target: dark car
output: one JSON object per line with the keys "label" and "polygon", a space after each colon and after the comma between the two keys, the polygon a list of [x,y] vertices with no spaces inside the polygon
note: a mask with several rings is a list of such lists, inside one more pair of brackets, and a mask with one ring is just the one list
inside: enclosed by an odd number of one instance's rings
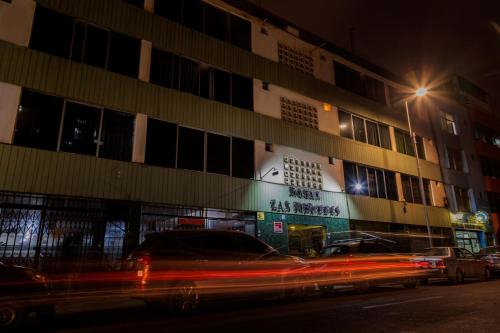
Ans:
{"label": "dark car", "polygon": [[480,258],[488,263],[488,266],[492,274],[499,275],[500,275],[500,246],[492,246],[481,249],[478,255]]}
{"label": "dark car", "polygon": [[426,263],[428,268],[432,270],[428,275],[427,279],[432,278],[446,278],[456,284],[460,284],[467,278],[476,278],[484,280],[489,280],[491,276],[491,271],[487,262],[479,257],[474,255],[469,251],[465,249],[456,247],[433,247],[425,249],[420,255],[413,259],[415,262]]}
{"label": "dark car", "polygon": [[0,331],[9,330],[14,328],[21,322],[24,317],[33,312],[46,319],[54,314],[54,305],[50,298],[50,287],[46,282],[44,277],[32,269],[20,266],[8,265],[0,263]]}
{"label": "dark car", "polygon": [[148,305],[167,305],[171,310],[181,312],[191,312],[197,308],[201,299],[224,298],[280,293],[299,295],[303,294],[305,287],[304,278],[306,266],[302,259],[279,254],[276,250],[256,238],[241,232],[200,230],[198,231],[171,231],[149,235],[141,245],[131,253],[126,262],[127,269],[133,272],[135,279],[135,290],[140,298],[144,299]]}
{"label": "dark car", "polygon": [[320,266],[320,269],[325,271],[325,280],[329,282],[323,284],[323,289],[329,290],[341,287],[348,286],[358,290],[365,290],[371,287],[383,284],[398,284],[402,285],[406,288],[415,288],[421,272],[415,264],[410,261],[410,256],[398,254],[382,241],[377,239],[354,239],[334,243],[334,244],[324,247],[321,253],[322,260],[317,261],[316,267]]}

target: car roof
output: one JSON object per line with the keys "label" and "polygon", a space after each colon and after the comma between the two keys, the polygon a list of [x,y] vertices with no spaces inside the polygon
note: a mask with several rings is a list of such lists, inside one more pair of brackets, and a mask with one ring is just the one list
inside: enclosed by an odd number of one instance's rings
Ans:
{"label": "car roof", "polygon": [[150,233],[145,236],[146,238],[155,237],[167,237],[167,238],[171,237],[173,238],[181,236],[194,236],[217,235],[222,235],[226,236],[235,235],[245,235],[251,237],[252,236],[241,231],[219,230],[210,230],[205,229],[201,230],[173,230],[160,232],[156,232]]}

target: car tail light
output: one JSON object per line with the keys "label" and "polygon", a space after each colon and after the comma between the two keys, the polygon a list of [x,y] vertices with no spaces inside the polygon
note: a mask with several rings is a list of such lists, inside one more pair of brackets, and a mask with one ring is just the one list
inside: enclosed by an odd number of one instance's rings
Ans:
{"label": "car tail light", "polygon": [[445,262],[442,260],[440,260],[436,262],[436,268],[442,269],[446,268]]}
{"label": "car tail light", "polygon": [[151,257],[147,254],[140,256],[136,259],[137,265],[137,276],[140,280],[140,284],[143,286],[147,284],[147,281],[149,273],[151,261]]}

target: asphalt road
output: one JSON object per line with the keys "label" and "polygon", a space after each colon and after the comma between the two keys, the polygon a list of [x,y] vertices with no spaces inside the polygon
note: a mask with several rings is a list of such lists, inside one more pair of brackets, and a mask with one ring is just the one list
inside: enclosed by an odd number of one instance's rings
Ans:
{"label": "asphalt road", "polygon": [[246,302],[212,305],[195,315],[180,317],[158,313],[153,313],[137,302],[115,304],[102,302],[94,306],[82,305],[64,305],[58,308],[59,313],[54,323],[42,325],[35,322],[28,323],[22,330],[26,332],[70,332],[74,333],[93,332],[204,332],[256,332],[260,333],[269,332],[285,333],[296,332],[410,332],[500,332],[500,279],[487,282],[470,282],[457,286],[444,282],[435,283],[412,290],[407,290],[397,287],[381,287],[367,293],[343,292],[330,296],[314,297],[304,302],[269,301],[265,302]]}

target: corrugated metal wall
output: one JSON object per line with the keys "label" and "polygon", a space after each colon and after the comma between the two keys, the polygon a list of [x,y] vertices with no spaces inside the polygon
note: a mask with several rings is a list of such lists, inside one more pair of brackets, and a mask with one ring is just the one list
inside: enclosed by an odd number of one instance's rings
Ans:
{"label": "corrugated metal wall", "polygon": [[[46,54],[0,41],[0,81],[14,84],[47,93],[132,113],[142,113],[165,120],[199,128],[250,139],[255,139],[305,150],[324,156],[333,156],[339,159],[352,161],[380,168],[416,175],[415,161],[413,157],[397,153],[289,123],[280,120],[181,92],[157,86],[90,66],[73,62]],[[435,180],[442,180],[439,166],[427,161],[422,161],[423,177]]]}
{"label": "corrugated metal wall", "polygon": [[[94,198],[138,201],[152,203],[165,203],[192,206],[256,211],[269,206],[261,192],[270,190],[265,186],[280,186],[266,183],[186,170],[162,168],[133,163],[116,161],[69,153],[45,151],[10,145],[0,144],[0,190],[5,191],[47,194]],[[402,213],[403,203],[380,199],[360,196],[347,196],[351,219],[362,220],[405,223],[423,225],[423,206],[408,204],[407,214]],[[430,207],[432,225],[446,227],[449,220],[447,210],[443,208]],[[344,193],[328,193],[341,208],[343,217],[347,217],[344,207]]]}

